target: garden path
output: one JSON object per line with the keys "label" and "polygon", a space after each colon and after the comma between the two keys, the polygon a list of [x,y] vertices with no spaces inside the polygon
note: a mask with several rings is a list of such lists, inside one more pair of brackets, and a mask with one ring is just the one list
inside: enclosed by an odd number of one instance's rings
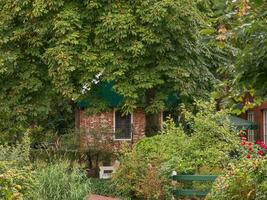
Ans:
{"label": "garden path", "polygon": [[120,200],[117,198],[113,198],[104,196],[96,195],[90,195],[88,199],[89,200]]}

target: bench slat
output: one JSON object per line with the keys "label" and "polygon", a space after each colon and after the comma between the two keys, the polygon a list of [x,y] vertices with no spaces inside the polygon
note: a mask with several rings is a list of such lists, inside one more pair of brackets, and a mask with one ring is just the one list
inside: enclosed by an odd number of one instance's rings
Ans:
{"label": "bench slat", "polygon": [[178,190],[174,190],[173,193],[176,196],[205,196],[211,191],[209,190],[202,190],[186,189],[176,189]]}
{"label": "bench slat", "polygon": [[176,175],[172,176],[172,179],[178,181],[214,181],[217,177],[218,176],[210,175]]}

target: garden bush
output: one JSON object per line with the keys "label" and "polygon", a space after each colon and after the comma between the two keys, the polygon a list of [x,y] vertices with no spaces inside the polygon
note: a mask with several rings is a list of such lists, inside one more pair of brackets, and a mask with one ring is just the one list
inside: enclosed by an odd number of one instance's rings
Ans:
{"label": "garden bush", "polygon": [[237,160],[229,164],[229,165],[221,176],[217,180],[214,185],[212,191],[207,198],[207,200],[222,200],[226,199],[237,200],[267,200],[267,157],[266,153],[267,147],[262,141],[258,141],[254,144],[255,143],[250,142],[243,136],[240,146],[240,151],[241,157]]}
{"label": "garden bush", "polygon": [[0,200],[18,200],[25,199],[29,193],[33,182],[34,174],[30,165],[29,161],[29,157],[30,141],[28,135],[29,134],[25,134],[21,141],[22,142],[12,146],[8,145],[0,145]]}
{"label": "garden bush", "polygon": [[70,168],[70,162],[66,161],[58,160],[53,163],[48,164],[46,163],[40,164],[40,160],[36,161],[34,164],[30,163],[30,141],[27,133],[25,134],[21,141],[22,142],[12,146],[8,145],[0,145],[0,199],[3,200],[45,200],[49,199],[58,200],[64,199],[73,200],[80,200],[85,198],[90,191],[90,183],[86,176],[86,173],[76,167]]}
{"label": "garden bush", "polygon": [[10,161],[15,162],[15,165],[13,166],[29,164],[30,145],[30,140],[28,134],[29,133],[25,133],[20,143],[18,143],[15,145],[0,145],[0,161]]}
{"label": "garden bush", "polygon": [[171,193],[170,176],[172,171],[175,170],[180,174],[220,174],[225,167],[230,163],[233,158],[231,155],[238,147],[239,140],[238,133],[230,124],[227,112],[223,111],[216,112],[213,103],[198,103],[198,108],[199,112],[195,115],[190,112],[184,111],[186,130],[181,126],[177,126],[171,121],[166,124],[164,129],[156,136],[143,139],[135,145],[132,151],[126,151],[121,158],[121,167],[114,176],[113,180],[119,190],[138,199],[170,199]]}
{"label": "garden bush", "polygon": [[43,169],[39,167],[36,171],[35,182],[32,190],[29,199],[34,200],[36,199],[41,200],[67,200],[65,199],[72,200],[81,200],[86,198],[90,191],[90,181],[88,180],[84,171],[77,168],[76,167],[70,168],[70,165],[68,161],[60,161],[56,163],[49,164],[43,167]]}
{"label": "garden bush", "polygon": [[3,200],[20,200],[25,199],[30,192],[33,182],[34,174],[29,166],[17,167],[16,166],[17,164],[13,161],[0,161],[0,199]]}
{"label": "garden bush", "polygon": [[267,160],[261,157],[253,159],[244,159],[238,162],[231,164],[227,169],[223,175],[219,177],[215,183],[211,192],[206,199],[209,200],[267,200]]}
{"label": "garden bush", "polygon": [[116,189],[116,187],[112,181],[108,179],[104,179],[92,178],[90,179],[91,185],[91,193],[94,194],[100,195],[104,196],[115,197],[125,200],[132,199],[130,198],[125,196]]}

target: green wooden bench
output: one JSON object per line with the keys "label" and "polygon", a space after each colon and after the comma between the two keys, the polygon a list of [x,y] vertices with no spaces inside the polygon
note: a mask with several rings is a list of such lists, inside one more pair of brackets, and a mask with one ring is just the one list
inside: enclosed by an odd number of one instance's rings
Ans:
{"label": "green wooden bench", "polygon": [[[191,181],[198,182],[214,182],[217,177],[218,176],[212,175],[177,175],[177,172],[173,171],[172,174],[172,179],[174,183],[179,182],[193,182]],[[173,190],[173,195],[174,197],[183,196],[193,197],[194,196],[205,196],[211,191],[208,189],[204,190],[190,189],[176,189],[176,186]]]}

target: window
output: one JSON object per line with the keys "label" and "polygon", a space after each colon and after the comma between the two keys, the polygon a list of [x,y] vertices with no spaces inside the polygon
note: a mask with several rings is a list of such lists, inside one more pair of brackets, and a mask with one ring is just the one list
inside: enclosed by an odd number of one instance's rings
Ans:
{"label": "window", "polygon": [[114,111],[114,139],[117,140],[131,140],[132,138],[132,114],[124,115],[119,111]]}
{"label": "window", "polygon": [[267,110],[263,110],[263,131],[264,143],[267,144]]}
{"label": "window", "polygon": [[[248,130],[248,141],[253,142],[255,141],[255,131],[253,130]],[[247,117],[248,121],[254,122],[254,112],[252,111],[248,111],[247,113]]]}

